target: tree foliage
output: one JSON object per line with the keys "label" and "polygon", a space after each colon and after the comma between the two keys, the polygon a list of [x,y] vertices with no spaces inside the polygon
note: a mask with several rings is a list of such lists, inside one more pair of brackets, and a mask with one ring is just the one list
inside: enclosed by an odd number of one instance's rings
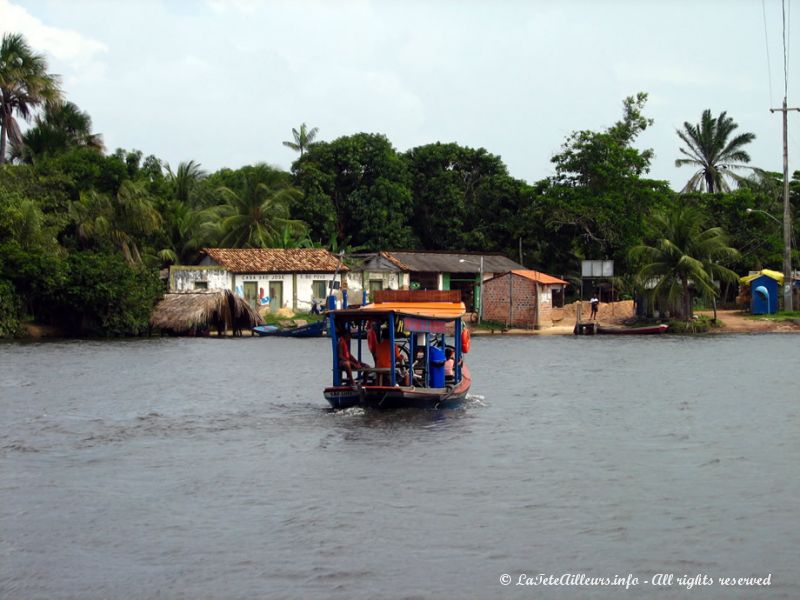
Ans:
{"label": "tree foliage", "polygon": [[412,198],[408,186],[408,174],[405,162],[384,135],[362,133],[316,144],[292,165],[296,183],[304,193],[303,203],[294,205],[294,215],[305,221],[315,217],[321,225],[313,229],[311,234],[325,240],[334,232],[339,242],[351,236],[353,244],[372,249],[391,247],[410,247],[413,243],[413,236],[408,220],[412,212]]}
{"label": "tree foliage", "polygon": [[60,102],[46,105],[42,114],[36,116],[34,125],[23,134],[20,141],[12,140],[11,149],[11,158],[23,162],[32,163],[36,158],[65,152],[73,148],[84,147],[100,152],[104,149],[101,135],[92,132],[92,125],[90,115],[80,110],[73,102]]}
{"label": "tree foliage", "polygon": [[162,294],[162,287],[156,271],[142,266],[131,266],[120,255],[90,252],[71,253],[65,264],[65,282],[59,293],[58,303],[63,311],[61,322],[71,333],[79,335],[101,335],[106,336],[137,335],[147,331],[150,315],[156,302]]}
{"label": "tree foliage", "polygon": [[[653,154],[651,149],[639,150],[632,145],[653,121],[642,114],[648,95],[641,93],[624,99],[622,119],[607,129],[599,132],[585,130],[572,133],[565,142],[560,153],[554,156],[555,173],[541,192],[541,215],[550,231],[572,239],[572,256],[589,259],[612,258],[625,267],[627,249],[641,241],[646,220],[652,209],[671,201],[672,195],[666,183],[642,178],[649,170]],[[561,270],[570,270],[570,265],[563,265]]]}
{"label": "tree foliage", "polygon": [[18,144],[22,143],[22,135],[16,116],[21,116],[25,121],[30,120],[34,109],[45,102],[57,102],[61,96],[58,77],[47,73],[47,63],[44,55],[35,53],[21,34],[13,33],[5,33],[0,42],[0,165],[6,161],[7,139]]}
{"label": "tree foliage", "polygon": [[673,312],[688,319],[692,316],[690,285],[694,287],[699,296],[715,298],[719,295],[713,280],[737,281],[738,275],[722,263],[733,261],[739,253],[729,245],[729,238],[720,227],[706,228],[706,215],[696,206],[681,202],[667,209],[656,211],[652,216],[650,242],[632,247],[630,253],[633,259],[643,264],[638,274],[642,287],[649,291],[656,300],[664,300]]}
{"label": "tree foliage", "polygon": [[220,187],[218,191],[221,201],[220,244],[224,247],[245,248],[249,247],[262,248],[275,246],[280,239],[284,228],[288,227],[295,232],[302,232],[306,226],[300,221],[290,218],[289,206],[293,198],[298,197],[298,191],[291,186],[283,173],[264,164],[249,169],[244,175],[239,188]]}
{"label": "tree foliage", "polygon": [[[753,134],[735,135],[736,125],[724,112],[714,119],[707,110],[698,126],[685,123],[679,135],[686,146],[678,165],[693,164],[698,170],[690,187],[715,192],[675,194],[665,182],[647,178],[654,151],[636,147],[641,135],[654,123],[645,115],[646,93],[624,99],[621,119],[604,129],[573,131],[552,159],[552,176],[532,184],[513,178],[500,157],[484,149],[437,142],[399,152],[383,134],[357,133],[329,141],[316,141],[317,129],[302,124],[284,144],[300,153],[289,173],[263,163],[205,173],[198,162],[185,160],[173,171],[165,161],[139,150],[119,148],[109,155],[100,145],[88,114],[60,98],[57,78],[49,74],[43,57],[34,53],[20,35],[6,34],[0,47],[0,90],[2,94],[2,145],[10,136],[17,161],[0,167],[0,335],[12,335],[26,319],[68,325],[73,333],[128,335],[146,330],[146,317],[161,288],[155,273],[171,263],[193,264],[203,246],[300,248],[321,245],[335,251],[410,249],[499,252],[536,269],[578,281],[581,258],[614,258],[618,275],[637,273],[659,281],[659,291],[686,313],[686,284],[704,294],[715,295],[710,279],[731,276],[719,265],[740,271],[781,264],[781,229],[760,211],[780,215],[781,175],[758,171],[747,180],[731,172],[750,160],[743,149]],[[793,206],[800,204],[798,173],[790,186]],[[16,119],[34,119],[33,125],[23,136]],[[726,177],[742,184],[730,192]]]}
{"label": "tree foliage", "polygon": [[319,131],[317,127],[308,129],[306,124],[302,123],[299,130],[293,128],[292,131],[294,141],[284,141],[283,145],[290,148],[295,151],[299,152],[301,156],[309,149],[314,142]]}
{"label": "tree foliage", "polygon": [[706,109],[702,114],[700,123],[696,124],[685,122],[682,130],[677,130],[678,137],[687,145],[678,149],[686,158],[676,159],[675,163],[676,167],[691,166],[698,169],[688,181],[683,191],[729,192],[730,188],[727,179],[742,183],[744,178],[734,171],[747,167],[751,156],[742,148],[757,137],[752,133],[743,133],[729,139],[738,126],[724,111],[717,117],[712,117],[710,109]]}

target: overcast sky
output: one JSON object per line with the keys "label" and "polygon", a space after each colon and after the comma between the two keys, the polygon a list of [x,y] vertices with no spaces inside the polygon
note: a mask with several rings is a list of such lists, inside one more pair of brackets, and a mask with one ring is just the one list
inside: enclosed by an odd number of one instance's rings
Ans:
{"label": "overcast sky", "polygon": [[[482,1],[337,0],[321,1],[214,0],[176,1],[0,0],[0,30],[23,33],[33,47],[47,56],[52,72],[61,74],[67,98],[89,113],[110,152],[119,147],[151,153],[175,166],[179,161],[198,160],[208,171],[264,161],[288,169],[296,155],[282,144],[302,122],[318,128],[321,141],[361,132],[384,133],[399,151],[438,141],[483,148],[502,157],[513,176],[532,182],[553,174],[551,159],[572,130],[601,130],[620,118],[623,98],[641,91],[649,93],[646,115],[656,120],[637,145],[655,149],[651,176],[681,188],[692,172],[674,167],[680,145],[675,131],[684,121],[699,122],[702,110],[724,111],[757,138],[749,148],[754,166],[782,171],[781,116],[768,110],[781,104],[784,93],[781,0]],[[800,8],[786,0],[790,106],[800,106],[800,86],[792,74],[792,50],[798,46]],[[790,170],[800,168],[800,113],[790,113]]]}

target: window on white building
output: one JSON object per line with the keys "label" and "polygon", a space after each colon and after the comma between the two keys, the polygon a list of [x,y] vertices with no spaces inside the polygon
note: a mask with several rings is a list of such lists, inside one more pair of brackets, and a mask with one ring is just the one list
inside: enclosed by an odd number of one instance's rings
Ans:
{"label": "window on white building", "polygon": [[312,296],[317,299],[325,299],[327,295],[328,281],[324,280],[313,280],[312,283]]}

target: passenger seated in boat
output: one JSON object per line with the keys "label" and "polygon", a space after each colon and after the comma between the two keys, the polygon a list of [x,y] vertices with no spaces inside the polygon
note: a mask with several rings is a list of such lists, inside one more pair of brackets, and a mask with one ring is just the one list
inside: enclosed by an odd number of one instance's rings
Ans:
{"label": "passenger seated in boat", "polygon": [[338,345],[338,356],[339,368],[347,373],[347,385],[354,385],[353,370],[369,368],[369,365],[358,360],[351,355],[350,350],[350,335],[349,330],[343,328],[336,331],[339,338]]}
{"label": "passenger seated in boat", "polygon": [[[368,343],[375,361],[375,365],[376,369],[382,369],[391,370],[391,363],[392,343],[387,332],[382,329],[378,323],[375,323],[368,337]],[[407,370],[402,367],[405,365],[405,358],[398,346],[394,344],[395,366],[398,373],[397,383],[405,386],[409,385],[409,378]],[[389,374],[381,372],[377,374],[377,381],[378,385],[387,385],[389,380]]]}
{"label": "passenger seated in boat", "polygon": [[378,361],[377,356],[377,347],[381,337],[381,325],[377,320],[371,323],[367,336],[367,343],[369,350],[372,355],[376,365]]}
{"label": "passenger seated in boat", "polygon": [[445,355],[444,372],[446,380],[450,380],[454,379],[454,371],[455,361],[454,352],[452,348],[445,348]]}

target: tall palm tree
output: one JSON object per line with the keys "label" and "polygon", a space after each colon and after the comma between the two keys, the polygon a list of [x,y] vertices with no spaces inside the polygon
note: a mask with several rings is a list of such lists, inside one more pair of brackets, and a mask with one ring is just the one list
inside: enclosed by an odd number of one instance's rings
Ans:
{"label": "tall palm tree", "polygon": [[96,241],[102,243],[109,243],[120,249],[127,262],[132,265],[142,263],[139,244],[149,235],[158,230],[162,223],[162,217],[155,208],[143,182],[134,182],[127,179],[113,197],[93,191],[82,193],[79,201],[73,203],[70,208],[71,217],[77,226],[78,237],[84,241]]}
{"label": "tall palm tree", "polygon": [[33,110],[42,103],[50,103],[60,100],[59,77],[47,73],[47,63],[43,55],[34,53],[21,34],[8,33],[3,35],[0,45],[0,164],[5,163],[7,139],[17,144],[22,142],[22,137],[15,113],[27,121],[31,118]]}
{"label": "tall palm tree", "polygon": [[644,244],[632,248],[629,253],[632,260],[644,263],[638,274],[641,284],[650,287],[654,298],[666,300],[669,305],[678,308],[677,312],[688,319],[692,316],[690,284],[704,297],[716,299],[718,292],[714,284],[715,279],[737,281],[739,276],[733,271],[719,264],[719,262],[736,258],[739,252],[728,246],[728,237],[719,227],[705,228],[704,215],[697,207],[681,203],[664,212],[656,212],[652,217],[653,239],[652,244]]}
{"label": "tall palm tree", "polygon": [[749,168],[750,155],[742,148],[756,138],[754,133],[743,133],[729,139],[738,126],[724,111],[716,118],[712,117],[710,109],[705,109],[699,124],[693,125],[686,121],[682,130],[677,130],[678,137],[689,147],[678,150],[688,158],[675,159],[676,167],[688,165],[699,168],[683,188],[684,192],[705,190],[710,193],[731,191],[726,178],[741,182],[745,178],[732,171],[736,169]]}
{"label": "tall palm tree", "polygon": [[37,156],[62,152],[74,147],[87,147],[102,152],[104,148],[101,135],[92,133],[92,123],[89,114],[82,111],[72,102],[62,102],[46,105],[42,114],[36,116],[35,125],[23,134],[20,142],[11,141],[11,157],[31,164]]}
{"label": "tall palm tree", "polygon": [[299,131],[293,128],[292,131],[294,139],[294,142],[284,140],[283,145],[299,152],[301,156],[313,144],[318,132],[317,126],[309,130],[304,122],[300,127]]}
{"label": "tall palm tree", "polygon": [[274,177],[256,171],[245,176],[243,190],[237,191],[222,186],[218,191],[224,203],[222,209],[223,218],[220,223],[221,245],[225,247],[241,248],[246,247],[271,247],[279,244],[287,227],[297,234],[301,233],[306,227],[302,221],[291,219],[289,207],[292,200],[299,198],[300,193],[297,189],[278,182],[276,172]]}
{"label": "tall palm tree", "polygon": [[168,178],[174,186],[174,198],[181,202],[187,202],[192,187],[199,181],[206,177],[207,173],[202,169],[200,164],[191,159],[190,161],[179,163],[176,173],[172,171],[171,167],[167,164],[167,170]]}
{"label": "tall palm tree", "polygon": [[178,200],[172,200],[166,207],[163,213],[164,221],[163,231],[165,235],[164,248],[158,252],[158,256],[162,263],[181,264],[191,264],[203,247],[213,246],[219,238],[219,222],[221,218],[221,207],[215,206],[200,209],[191,207],[188,203]]}

